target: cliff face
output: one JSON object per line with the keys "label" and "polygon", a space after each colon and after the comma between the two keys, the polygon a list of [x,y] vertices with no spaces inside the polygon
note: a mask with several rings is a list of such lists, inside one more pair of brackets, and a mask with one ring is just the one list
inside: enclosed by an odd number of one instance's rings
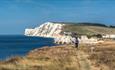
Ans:
{"label": "cliff face", "polygon": [[62,31],[62,27],[63,29],[64,24],[55,23],[49,22],[47,22],[43,24],[38,27],[37,27],[33,29],[25,29],[25,35],[30,36],[35,36],[48,37],[56,38],[60,36],[62,34],[60,34]]}
{"label": "cliff face", "polygon": [[45,37],[49,37],[54,38],[56,44],[57,43],[62,43],[62,44],[66,43],[67,44],[72,43],[71,38],[73,37],[69,36],[65,36],[64,34],[61,34],[65,25],[66,24],[56,23],[51,22],[47,22],[43,24],[38,27],[37,27],[33,29],[25,29],[25,35],[30,36],[36,36]]}
{"label": "cliff face", "polygon": [[[65,26],[69,25],[68,24],[58,23],[54,22],[56,23],[51,22],[47,22],[43,24],[38,27],[37,27],[33,29],[25,29],[25,35],[30,36],[36,36],[45,37],[49,37],[54,38],[55,42],[55,43],[66,44],[72,44],[72,37],[69,35],[64,35],[63,31],[64,32],[65,32],[64,28],[65,30]],[[82,43],[92,43],[90,44],[94,43],[98,43],[97,40],[98,39],[91,39],[93,38],[89,39],[83,36],[82,38],[82,35],[80,39],[79,37],[79,42]],[[69,27],[71,27],[70,25]],[[72,32],[71,30],[70,32]]]}

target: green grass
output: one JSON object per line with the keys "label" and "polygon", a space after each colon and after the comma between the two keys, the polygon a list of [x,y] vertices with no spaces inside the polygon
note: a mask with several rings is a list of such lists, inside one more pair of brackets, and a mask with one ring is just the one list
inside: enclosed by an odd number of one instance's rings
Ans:
{"label": "green grass", "polygon": [[93,26],[89,25],[91,26],[85,25],[80,25],[72,24],[68,24],[64,26],[63,33],[64,31],[77,32],[79,34],[89,35],[98,34],[115,34],[115,28],[104,27],[100,26]]}

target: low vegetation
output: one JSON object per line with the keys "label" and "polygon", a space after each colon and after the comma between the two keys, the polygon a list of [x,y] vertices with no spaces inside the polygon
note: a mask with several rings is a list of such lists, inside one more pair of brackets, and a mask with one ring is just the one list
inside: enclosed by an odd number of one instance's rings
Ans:
{"label": "low vegetation", "polygon": [[29,52],[27,56],[20,58],[22,57],[15,57],[8,60],[4,62],[1,62],[0,65],[0,69],[5,70],[77,70],[75,69],[79,70],[79,64],[77,60],[76,61],[76,56],[77,56],[75,51],[76,50],[71,47],[67,47],[61,46],[59,47],[46,47],[38,49],[32,50],[34,51]]}
{"label": "low vegetation", "polygon": [[[114,45],[115,45],[114,43],[106,43],[102,44],[91,45],[87,44],[81,44],[79,49],[77,49],[70,45],[57,46],[49,47],[45,47],[37,49],[31,51],[24,57],[14,57],[5,61],[1,61],[0,64],[0,70],[84,70],[82,69],[87,70],[114,70],[115,68],[115,58],[114,60],[115,56],[115,49]],[[91,47],[93,47],[95,48],[93,52],[91,52]]]}
{"label": "low vegetation", "polygon": [[75,32],[81,35],[89,35],[100,34],[104,35],[102,34],[115,34],[115,30],[114,26],[107,26],[103,24],[93,23],[95,24],[91,23],[77,23],[79,24],[72,23],[74,24],[69,24],[64,27],[63,32],[65,31],[74,32]]}
{"label": "low vegetation", "polygon": [[83,47],[82,50],[89,55],[88,58],[90,60],[92,67],[93,65],[96,69],[97,70],[115,70],[115,42],[111,42],[107,43],[106,42],[102,44],[93,45],[93,47],[96,49],[92,52],[94,53],[91,53],[91,49],[88,49],[92,47],[92,45],[86,46],[88,47]]}

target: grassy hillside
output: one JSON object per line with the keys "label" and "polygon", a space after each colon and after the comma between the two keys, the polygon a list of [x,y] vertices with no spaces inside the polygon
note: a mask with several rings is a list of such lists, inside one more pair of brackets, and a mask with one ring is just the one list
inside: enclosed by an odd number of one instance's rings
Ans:
{"label": "grassy hillside", "polygon": [[75,49],[71,47],[68,47],[60,46],[58,47],[47,47],[36,49],[28,53],[28,55],[22,58],[20,57],[16,57],[0,63],[0,70],[80,70],[79,68],[79,64],[77,59],[76,58],[77,54],[76,56],[76,49]]}
{"label": "grassy hillside", "polygon": [[[78,49],[75,48],[70,45],[59,46],[49,47],[40,48],[33,50],[30,52],[24,57],[15,57],[10,59],[6,61],[1,61],[0,64],[0,70],[114,70],[115,68],[115,58],[114,60],[115,56],[115,46],[114,48],[115,43],[110,42],[110,44],[105,42],[104,44],[90,45],[80,45],[80,48]],[[95,49],[94,52],[91,52],[90,49],[92,46],[96,48]]]}
{"label": "grassy hillside", "polygon": [[65,26],[64,27],[63,31],[77,32],[79,34],[85,34],[89,35],[96,34],[115,34],[115,28],[106,26],[107,25],[103,25],[99,24],[101,25],[97,24],[91,24],[85,23],[87,24],[83,23],[84,24],[79,23],[81,24],[68,24]]}

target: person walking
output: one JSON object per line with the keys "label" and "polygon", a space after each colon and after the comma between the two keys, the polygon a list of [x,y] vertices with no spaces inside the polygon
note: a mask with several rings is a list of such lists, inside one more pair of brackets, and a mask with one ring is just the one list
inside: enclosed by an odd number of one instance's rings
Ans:
{"label": "person walking", "polygon": [[72,37],[72,41],[74,44],[75,48],[78,48],[79,44],[79,42],[78,37]]}

